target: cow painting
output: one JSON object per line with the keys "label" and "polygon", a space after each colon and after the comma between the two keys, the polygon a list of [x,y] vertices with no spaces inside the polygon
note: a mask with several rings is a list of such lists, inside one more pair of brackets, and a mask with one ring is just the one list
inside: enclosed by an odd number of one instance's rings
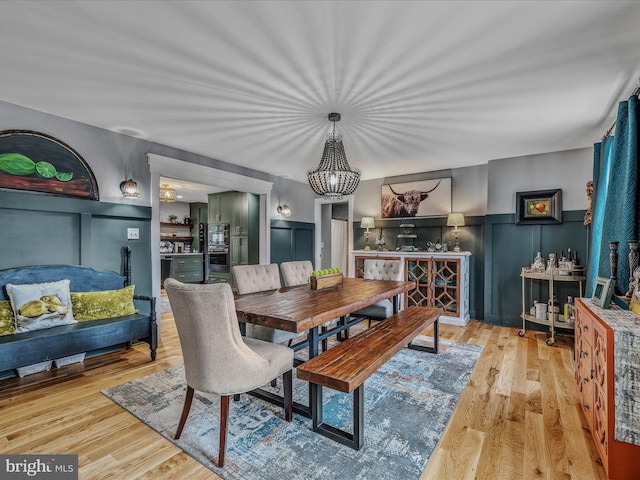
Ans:
{"label": "cow painting", "polygon": [[[391,185],[387,185],[383,186],[382,202],[381,207],[382,218],[391,218],[414,217],[418,215],[421,205],[425,202],[429,202],[429,197],[440,193],[444,194],[445,201],[447,195],[450,199],[450,179],[439,179],[435,185],[430,188],[420,189],[415,187],[415,182],[412,184],[404,184],[407,187],[414,187],[402,189],[403,184]],[[426,214],[422,212],[430,211],[423,208],[419,216],[425,216],[429,214],[438,215],[443,215],[450,212],[450,200],[448,205],[444,205],[444,210],[440,211],[436,210]],[[437,207],[442,207],[442,202],[440,198],[435,202]],[[446,180],[447,185],[441,185],[442,181]],[[438,187],[444,192],[439,192]],[[434,184],[431,181],[430,186]]]}

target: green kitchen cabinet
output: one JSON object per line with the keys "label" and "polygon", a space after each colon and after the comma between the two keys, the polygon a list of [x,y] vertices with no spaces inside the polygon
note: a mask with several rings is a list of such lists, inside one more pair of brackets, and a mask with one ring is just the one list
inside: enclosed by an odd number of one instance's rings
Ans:
{"label": "green kitchen cabinet", "polygon": [[171,256],[171,277],[183,283],[198,283],[204,281],[204,276],[203,253],[198,253],[196,254],[177,254]]}
{"label": "green kitchen cabinet", "polygon": [[222,193],[209,194],[208,211],[208,223],[230,223],[231,211],[231,196],[236,192],[220,192]]}

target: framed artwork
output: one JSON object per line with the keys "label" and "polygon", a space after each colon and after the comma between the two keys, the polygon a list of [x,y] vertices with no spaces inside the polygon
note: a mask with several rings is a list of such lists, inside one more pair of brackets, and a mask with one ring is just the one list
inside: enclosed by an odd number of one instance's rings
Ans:
{"label": "framed artwork", "polygon": [[614,280],[602,277],[597,277],[596,279],[592,296],[592,302],[596,305],[600,307],[605,309],[609,308],[613,292],[613,281]]}
{"label": "framed artwork", "polygon": [[0,132],[0,188],[36,192],[45,194],[84,198],[94,200],[99,200],[98,187],[93,173],[83,158],[73,149],[56,138],[39,132],[23,130],[9,130]]}
{"label": "framed artwork", "polygon": [[558,224],[562,223],[562,189],[555,189],[553,190],[546,190],[523,192],[516,192],[516,224]]}
{"label": "framed artwork", "polygon": [[382,218],[447,216],[451,212],[451,178],[436,179],[402,183],[382,185],[381,194],[381,214]]}

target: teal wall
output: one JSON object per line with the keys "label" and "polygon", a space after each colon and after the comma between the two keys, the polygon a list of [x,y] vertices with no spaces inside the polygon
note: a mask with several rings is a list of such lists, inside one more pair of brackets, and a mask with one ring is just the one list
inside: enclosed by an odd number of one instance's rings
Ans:
{"label": "teal wall", "polygon": [[[136,287],[136,294],[152,295],[150,240],[151,207],[137,206],[7,191],[0,191],[0,223],[3,227],[0,233],[3,253],[0,257],[0,269],[32,265],[66,264],[87,266],[99,271],[113,271],[123,274],[123,248],[129,246],[132,251],[131,260],[132,280]],[[136,240],[127,240],[127,228],[138,228],[140,238]]]}
{"label": "teal wall", "polygon": [[[484,216],[465,216],[465,227],[460,227],[461,233],[459,242],[462,250],[471,252],[470,263],[470,315],[472,319],[482,320],[484,316],[484,259],[485,255],[484,238]],[[423,250],[427,249],[427,242],[435,243],[439,239],[450,243],[453,248],[453,240],[451,236],[452,227],[446,227],[446,218],[416,218],[411,220],[416,226],[416,232],[418,236],[414,244]],[[375,219],[376,228],[370,231],[370,243],[372,250],[376,250],[375,240],[382,227],[386,244],[385,248],[391,251],[395,249],[400,219],[389,219],[383,220]],[[359,222],[354,222],[354,249],[362,249],[365,245],[364,229],[360,228]]]}
{"label": "teal wall", "polygon": [[[522,308],[522,284],[520,273],[523,266],[530,266],[539,250],[547,260],[549,253],[567,252],[567,247],[577,252],[581,263],[585,266],[587,259],[587,228],[582,224],[585,211],[563,211],[563,223],[552,225],[515,225],[515,214],[487,215],[485,219],[484,242],[486,246],[484,276],[484,322],[491,324],[522,328],[522,321],[520,315]],[[527,281],[526,288],[528,301],[526,306],[527,310],[534,299],[543,302],[548,301],[548,284],[543,281]],[[555,289],[561,305],[565,304],[568,294],[575,297],[579,295],[579,287],[577,283],[566,284],[555,282]]]}
{"label": "teal wall", "polygon": [[[472,319],[482,320],[490,324],[521,328],[522,293],[521,268],[530,265],[539,250],[546,259],[551,252],[567,252],[567,248],[577,251],[583,266],[586,262],[587,242],[587,228],[582,224],[585,211],[563,211],[563,223],[555,225],[515,225],[515,214],[505,214],[481,216],[465,216],[466,225],[461,228],[460,243],[462,250],[471,252],[470,263],[470,315]],[[426,243],[438,240],[451,241],[451,227],[446,227],[446,218],[415,218],[417,237],[415,245],[426,251]],[[374,240],[382,227],[387,249],[394,250],[399,220],[375,220],[376,228],[369,233],[372,249],[376,249]],[[548,286],[546,282],[533,281],[526,284],[528,304],[534,299],[544,302],[548,301]],[[578,283],[555,284],[560,303],[565,304],[568,295],[576,297],[580,294]],[[364,230],[357,221],[354,225],[354,249],[362,249],[365,244]],[[534,324],[526,328],[537,328]]]}
{"label": "teal wall", "polygon": [[270,233],[271,252],[270,253],[271,263],[275,263],[279,264],[286,261],[310,260],[313,264],[314,253],[315,224],[311,223],[282,220],[271,220]]}

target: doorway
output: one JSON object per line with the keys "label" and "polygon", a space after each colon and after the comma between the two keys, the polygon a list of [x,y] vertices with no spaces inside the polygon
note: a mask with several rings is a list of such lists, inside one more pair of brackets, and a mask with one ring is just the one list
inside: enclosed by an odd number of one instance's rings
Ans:
{"label": "doorway", "polygon": [[242,191],[258,195],[260,204],[259,209],[260,224],[259,243],[259,263],[269,263],[270,241],[270,224],[268,216],[268,207],[270,203],[270,192],[274,183],[217,169],[154,154],[148,152],[147,156],[151,174],[151,205],[152,209],[151,234],[151,255],[153,295],[160,299],[160,236],[159,199],[160,177],[166,177],[219,187],[223,189]]}
{"label": "doorway", "polygon": [[315,198],[315,218],[316,230],[315,253],[315,268],[320,269],[340,266],[346,276],[350,276],[350,257],[353,241],[353,195],[344,197],[338,201],[322,198]]}

